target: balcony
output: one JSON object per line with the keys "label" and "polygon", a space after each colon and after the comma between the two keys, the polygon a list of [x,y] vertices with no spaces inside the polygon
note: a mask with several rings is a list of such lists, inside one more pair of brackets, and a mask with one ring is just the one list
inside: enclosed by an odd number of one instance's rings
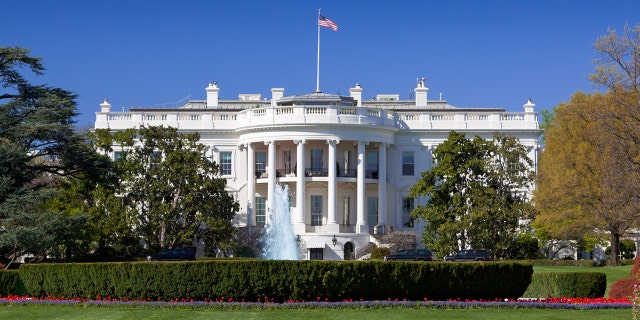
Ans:
{"label": "balcony", "polygon": [[328,177],[328,168],[305,168],[305,177]]}
{"label": "balcony", "polygon": [[[328,177],[328,168],[305,168],[305,177]],[[336,171],[336,177],[347,178],[357,178],[357,169],[340,169]],[[295,170],[280,169],[276,169],[276,178],[287,178],[296,177],[297,175]],[[365,170],[365,178],[370,179],[378,179],[378,170]],[[268,178],[268,172],[256,171],[255,174],[256,179],[261,179]]]}

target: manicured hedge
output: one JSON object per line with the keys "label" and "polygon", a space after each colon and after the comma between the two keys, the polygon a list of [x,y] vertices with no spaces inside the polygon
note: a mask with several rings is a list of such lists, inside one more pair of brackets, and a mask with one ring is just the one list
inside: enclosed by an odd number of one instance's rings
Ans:
{"label": "manicured hedge", "polygon": [[17,295],[22,295],[26,294],[26,290],[21,280],[20,279],[18,270],[2,270],[0,273],[0,296]]}
{"label": "manicured hedge", "polygon": [[596,265],[595,260],[560,260],[538,259],[533,259],[531,260],[522,260],[532,264],[535,266],[566,266],[587,267],[595,267]]}
{"label": "manicured hedge", "polygon": [[537,272],[532,275],[531,283],[523,296],[527,298],[567,297],[573,297],[594,298],[603,297],[606,289],[606,274],[597,272]]}
{"label": "manicured hedge", "polygon": [[353,261],[283,261],[242,260],[236,261],[87,263],[71,264],[41,264],[23,265],[20,269],[20,276],[30,296],[58,296],[87,298],[112,297],[135,299],[167,300],[189,298],[199,300],[221,298],[250,301],[269,299],[275,301],[295,300],[300,301],[361,299],[366,300],[404,299],[413,300],[480,299],[489,300],[521,297],[529,284],[533,270],[530,264],[515,262],[472,263]]}

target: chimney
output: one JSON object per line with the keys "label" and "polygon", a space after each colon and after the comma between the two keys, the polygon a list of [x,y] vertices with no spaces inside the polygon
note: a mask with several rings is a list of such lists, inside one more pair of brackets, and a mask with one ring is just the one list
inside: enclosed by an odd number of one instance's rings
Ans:
{"label": "chimney", "polygon": [[535,104],[532,103],[531,99],[530,97],[525,105],[523,105],[524,111],[524,112],[529,113],[533,113],[534,111]]}
{"label": "chimney", "polygon": [[109,103],[107,98],[105,98],[103,103],[101,105],[100,103],[101,111],[102,112],[110,112],[111,105]]}
{"label": "chimney", "polygon": [[271,89],[272,93],[271,106],[273,107],[277,106],[277,100],[278,100],[284,97],[284,93],[285,89],[283,88],[273,88]]}
{"label": "chimney", "polygon": [[349,90],[350,92],[350,96],[356,100],[357,102],[357,106],[361,106],[362,104],[362,92],[363,90],[359,84],[356,84],[354,88],[350,88]]}
{"label": "chimney", "polygon": [[417,85],[415,89],[415,99],[416,107],[423,107],[423,108],[427,107],[427,94],[429,89],[425,86],[425,78],[423,77],[417,84]]}
{"label": "chimney", "polygon": [[214,81],[205,89],[207,93],[207,108],[217,108],[218,106],[219,94],[219,90],[221,90],[217,87],[217,83],[218,82]]}

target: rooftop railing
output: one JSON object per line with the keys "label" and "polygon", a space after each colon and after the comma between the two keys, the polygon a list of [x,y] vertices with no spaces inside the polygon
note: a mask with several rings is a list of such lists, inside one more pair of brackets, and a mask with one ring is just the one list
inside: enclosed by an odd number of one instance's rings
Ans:
{"label": "rooftop railing", "polygon": [[300,124],[324,124],[369,125],[381,127],[397,128],[401,130],[434,129],[465,130],[538,129],[537,113],[489,111],[469,111],[468,109],[457,111],[451,109],[439,111],[427,110],[396,111],[376,108],[335,106],[314,106],[284,106],[252,108],[240,110],[222,109],[191,109],[187,108],[162,110],[154,109],[149,110],[137,109],[126,112],[97,112],[96,128],[124,129],[144,125],[166,125],[188,130],[209,129],[236,130],[248,127]]}

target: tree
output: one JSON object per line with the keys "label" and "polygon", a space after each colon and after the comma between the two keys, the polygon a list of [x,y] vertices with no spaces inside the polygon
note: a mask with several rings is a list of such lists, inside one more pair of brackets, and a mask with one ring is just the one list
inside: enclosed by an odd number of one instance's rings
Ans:
{"label": "tree", "polygon": [[[594,85],[606,89],[606,93],[593,95],[575,94],[570,102],[557,108],[553,124],[544,132],[547,139],[545,151],[541,154],[539,183],[536,203],[542,212],[536,224],[540,233],[548,238],[563,237],[576,240],[582,236],[597,237],[599,231],[608,233],[612,248],[610,265],[617,265],[618,240],[628,229],[638,225],[637,182],[640,166],[640,24],[633,29],[626,25],[621,35],[614,28],[596,40],[594,47],[601,57],[594,60],[595,72],[589,76]],[[549,135],[555,136],[550,142]]]}
{"label": "tree", "polygon": [[82,172],[94,177],[99,176],[105,163],[102,158],[92,151],[74,131],[74,122],[73,118],[76,114],[75,94],[65,90],[44,85],[32,85],[20,72],[29,71],[36,75],[42,75],[45,70],[39,58],[29,56],[29,50],[17,47],[0,47],[0,151],[0,256],[9,261],[8,265],[19,256],[25,254],[42,254],[46,249],[46,244],[55,244],[56,240],[44,241],[51,233],[49,228],[59,213],[49,212],[41,204],[52,197],[57,177],[73,176]]}
{"label": "tree", "polygon": [[62,212],[69,216],[84,216],[87,220],[82,227],[82,231],[77,237],[66,242],[62,242],[61,255],[68,259],[89,259],[112,260],[130,259],[138,255],[143,251],[139,240],[127,222],[125,209],[122,205],[122,199],[116,195],[116,189],[120,180],[113,169],[104,175],[102,180],[97,182],[82,176],[72,178],[68,177],[63,178],[58,181],[57,195],[49,203],[51,210]]}
{"label": "tree", "polygon": [[138,130],[130,129],[126,131],[111,133],[105,130],[95,130],[97,144],[110,152],[112,145],[120,145],[123,149],[122,158],[114,162],[119,180],[115,193],[121,198],[125,211],[126,220],[130,227],[149,249],[154,250],[190,245],[195,241],[203,241],[209,250],[227,250],[235,230],[231,222],[240,206],[230,193],[225,190],[226,180],[218,177],[218,165],[205,156],[205,145],[198,143],[200,136],[196,133],[179,133],[175,127],[143,127]]}
{"label": "tree", "polygon": [[612,249],[610,265],[616,266],[620,238],[628,229],[637,224],[640,214],[640,172],[632,160],[631,149],[626,140],[620,137],[626,126],[619,123],[619,119],[602,115],[617,113],[620,105],[621,94],[609,93],[591,95],[579,93],[575,94],[568,103],[558,106],[551,126],[545,131],[546,141],[545,149],[541,154],[539,162],[538,188],[535,194],[534,200],[539,213],[536,219],[535,226],[539,236],[546,239],[568,239],[579,240],[583,238],[602,236],[602,230],[608,234]]}
{"label": "tree", "polygon": [[590,79],[594,84],[604,87],[613,92],[640,92],[640,24],[636,25],[633,29],[626,23],[622,34],[618,34],[616,30],[611,28],[608,30],[608,34],[598,37],[594,45],[595,50],[600,54],[600,58],[594,60],[595,68],[595,73],[590,75]]}
{"label": "tree", "polygon": [[417,206],[412,213],[413,217],[425,219],[426,225],[422,237],[425,244],[439,255],[445,255],[463,248],[485,248],[506,256],[511,251],[505,250],[516,245],[518,237],[527,231],[525,223],[533,218],[534,212],[529,202],[528,194],[533,182],[532,161],[528,158],[526,148],[514,138],[496,134],[492,140],[486,140],[476,136],[473,140],[467,139],[464,133],[451,132],[448,138],[434,150],[434,165],[430,171],[423,172],[421,177],[411,189],[411,197],[426,196],[426,204]]}

